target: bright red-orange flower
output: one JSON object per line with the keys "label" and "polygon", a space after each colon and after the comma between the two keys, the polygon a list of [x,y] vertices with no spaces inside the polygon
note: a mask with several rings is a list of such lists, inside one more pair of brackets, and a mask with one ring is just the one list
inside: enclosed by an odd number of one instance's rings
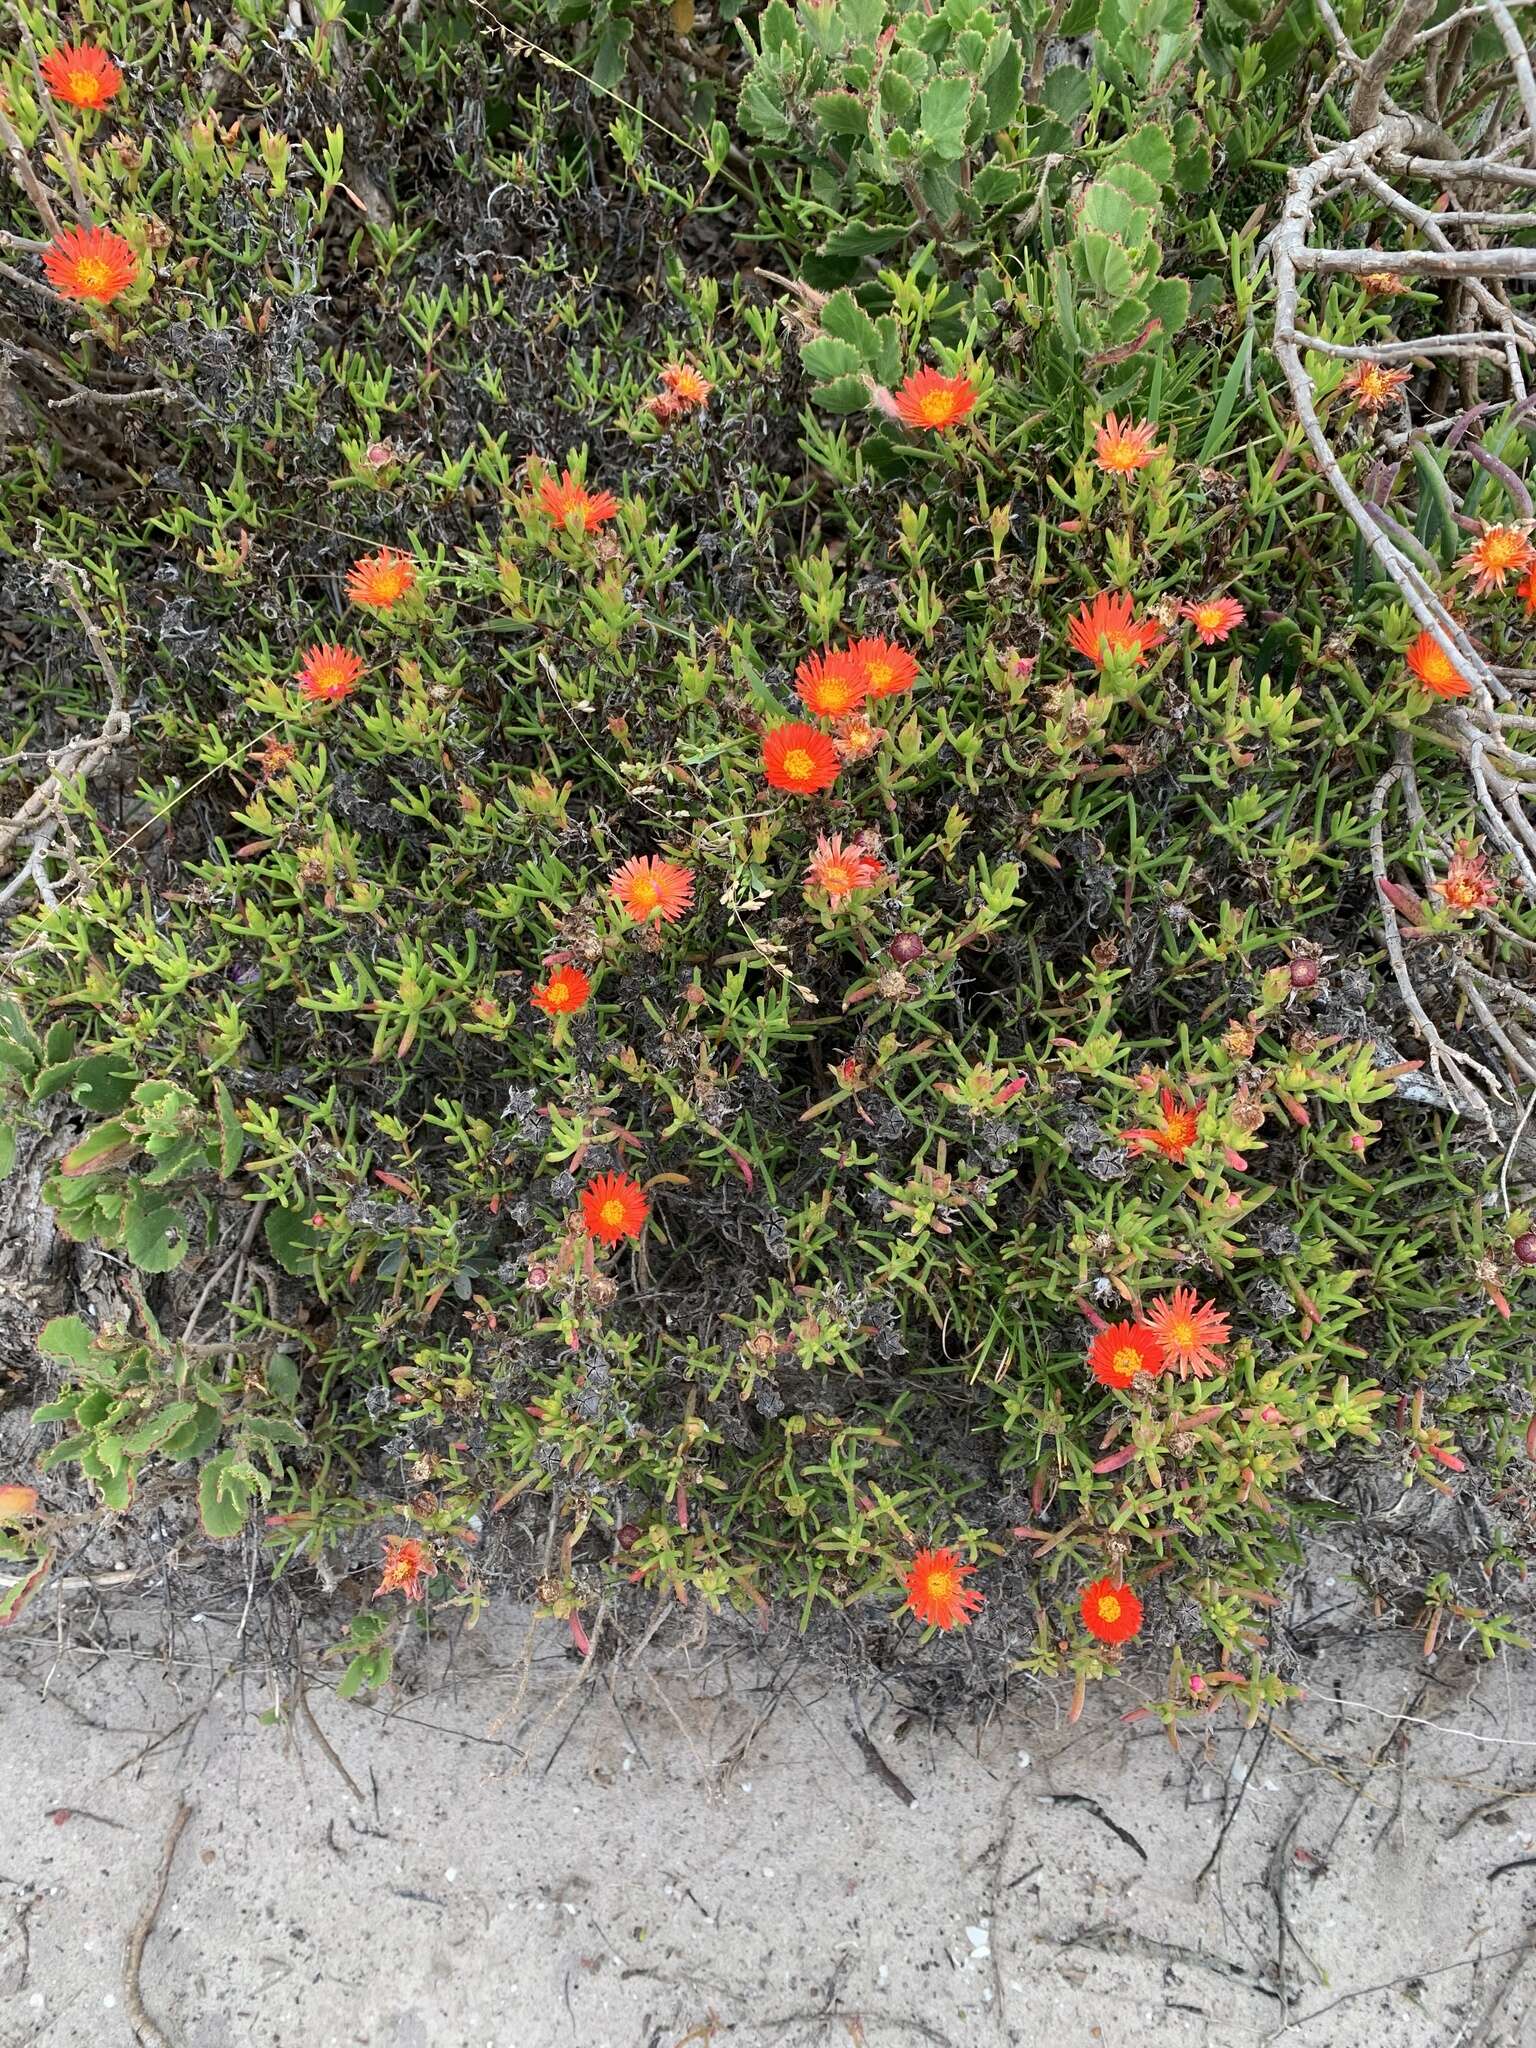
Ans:
{"label": "bright red-orange flower", "polygon": [[116,95],[123,82],[121,72],[106,52],[90,43],[61,46],[44,56],[41,63],[42,75],[53,97],[86,110],[101,108]]}
{"label": "bright red-orange flower", "polygon": [[896,412],[903,424],[918,430],[943,431],[956,425],[973,410],[978,396],[975,386],[965,376],[951,376],[929,367],[910,374],[893,395]]}
{"label": "bright red-orange flower", "polygon": [[858,844],[846,845],[840,835],[818,836],[813,854],[806,869],[805,888],[823,890],[834,907],[846,901],[857,891],[873,887],[884,878],[884,867]]}
{"label": "bright red-orange flower", "polygon": [[1517,586],[1517,594],[1524,602],[1527,613],[1536,614],[1536,565],[1529,572]]}
{"label": "bright red-orange flower", "polygon": [[346,585],[347,593],[352,602],[363,608],[387,612],[413,589],[416,581],[416,569],[412,556],[385,546],[375,554],[358,559],[349,573]]}
{"label": "bright red-orange flower", "polygon": [[48,280],[66,300],[110,304],[132,286],[138,277],[138,261],[130,244],[115,231],[100,227],[72,227],[62,230],[42,253],[42,264]]}
{"label": "bright red-orange flower", "polygon": [[1101,1384],[1121,1390],[1130,1387],[1138,1374],[1157,1375],[1163,1371],[1166,1362],[1155,1333],[1144,1324],[1126,1321],[1106,1326],[1096,1334],[1088,1349],[1087,1362],[1092,1377]]}
{"label": "bright red-orange flower", "polygon": [[1493,907],[1499,901],[1499,889],[1486,857],[1477,853],[1474,842],[1465,840],[1458,842],[1444,878],[1430,884],[1432,891],[1440,896],[1448,909],[1459,915],[1480,909]]}
{"label": "bright red-orange flower", "polygon": [[1121,1132],[1122,1137],[1137,1154],[1155,1148],[1176,1165],[1182,1163],[1189,1148],[1195,1142],[1199,1115],[1204,1103],[1186,1104],[1170,1089],[1164,1086],[1160,1096],[1162,1123],[1156,1127],[1138,1127]]}
{"label": "bright red-orange flower", "polygon": [[1419,683],[1432,694],[1447,699],[1465,698],[1471,694],[1471,685],[1456,667],[1451,658],[1432,633],[1426,630],[1421,632],[1406,653],[1407,664]]}
{"label": "bright red-orange flower", "polygon": [[588,534],[618,514],[618,500],[609,492],[590,493],[570,469],[565,469],[558,483],[551,477],[544,478],[539,485],[540,504],[561,529],[569,529],[574,520]]}
{"label": "bright red-orange flower", "polygon": [[1122,593],[1099,593],[1091,602],[1085,602],[1068,623],[1068,636],[1074,648],[1101,671],[1110,653],[1129,653],[1134,666],[1140,666],[1148,652],[1165,638],[1162,628],[1153,620],[1134,621],[1132,597]]}
{"label": "bright red-orange flower", "polygon": [[908,1607],[924,1624],[946,1630],[965,1625],[983,1604],[983,1595],[963,1583],[977,1568],[962,1562],[954,1551],[943,1549],[919,1549],[905,1578]]}
{"label": "bright red-orange flower", "polygon": [[830,650],[808,656],[796,667],[797,691],[806,709],[818,717],[840,718],[855,710],[864,700],[867,686],[851,651],[847,649]]}
{"label": "bright red-orange flower", "polygon": [[585,1227],[589,1234],[610,1247],[626,1238],[637,1238],[642,1235],[649,1213],[649,1203],[640,1185],[628,1176],[609,1173],[596,1177],[581,1193],[581,1205]]}
{"label": "bright red-orange flower", "polygon": [[674,400],[684,407],[694,409],[703,407],[714,387],[697,369],[686,363],[674,362],[664,367],[659,374],[661,383]]}
{"label": "bright red-orange flower", "polygon": [[1223,595],[1179,604],[1179,614],[1193,626],[1201,644],[1209,646],[1226,640],[1230,633],[1246,621],[1245,607],[1231,597]]}
{"label": "bright red-orange flower", "polygon": [[1142,1606],[1136,1594],[1127,1586],[1106,1576],[1091,1583],[1083,1591],[1080,1604],[1081,1618],[1089,1633],[1103,1643],[1114,1645],[1126,1642],[1138,1633],[1142,1620]]}
{"label": "bright red-orange flower", "polygon": [[1389,406],[1413,374],[1407,369],[1395,369],[1370,361],[1361,361],[1354,366],[1341,382],[1340,389],[1349,396],[1355,408],[1373,418]]}
{"label": "bright red-orange flower", "polygon": [[1502,590],[1510,574],[1520,575],[1536,567],[1536,550],[1525,533],[1513,526],[1495,524],[1487,526],[1469,551],[1458,560],[1457,568],[1471,574],[1475,590],[1481,595],[1492,589]]}
{"label": "bright red-orange flower", "polygon": [[546,982],[534,986],[530,992],[530,1001],[547,1015],[571,1014],[582,1009],[589,998],[591,986],[588,976],[579,968],[567,965],[551,970]]}
{"label": "bright red-orange flower", "polygon": [[352,693],[365,670],[362,660],[348,648],[335,643],[317,643],[303,650],[297,678],[301,693],[309,700],[328,703],[341,701]]}
{"label": "bright red-orange flower", "polygon": [[1095,436],[1094,459],[1099,469],[1112,473],[1131,473],[1146,466],[1164,450],[1154,445],[1156,426],[1151,422],[1134,423],[1129,418],[1122,424],[1113,411],[1106,415]]}
{"label": "bright red-orange flower", "polygon": [[918,665],[914,656],[900,645],[879,637],[864,637],[852,642],[848,652],[863,680],[870,698],[877,699],[901,694],[911,689],[918,676]]}
{"label": "bright red-orange flower", "polygon": [[384,1538],[384,1567],[373,1597],[377,1598],[394,1591],[401,1591],[409,1602],[420,1602],[437,1568],[431,1549],[418,1538],[389,1536]]}
{"label": "bright red-orange flower", "polygon": [[836,750],[826,734],[797,720],[767,730],[763,739],[763,765],[765,777],[771,786],[797,794],[811,794],[828,787],[835,781],[839,766]]}
{"label": "bright red-orange flower", "polygon": [[629,859],[613,872],[609,879],[610,892],[634,922],[643,923],[654,917],[664,922],[676,922],[687,914],[694,901],[694,885],[691,873],[687,868],[660,857],[644,856]]}
{"label": "bright red-orange flower", "polygon": [[1193,1288],[1177,1288],[1171,1297],[1155,1296],[1146,1318],[1161,1347],[1169,1370],[1179,1377],[1206,1378],[1225,1365],[1220,1349],[1230,1338],[1230,1319],[1209,1301],[1202,1300]]}

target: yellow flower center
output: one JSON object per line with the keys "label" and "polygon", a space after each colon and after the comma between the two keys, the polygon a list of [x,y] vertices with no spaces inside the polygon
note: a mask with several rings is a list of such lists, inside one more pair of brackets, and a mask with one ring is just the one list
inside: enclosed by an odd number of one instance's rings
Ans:
{"label": "yellow flower center", "polygon": [[792,780],[799,781],[810,779],[815,771],[815,764],[810,754],[802,748],[793,748],[785,754],[783,763],[784,771]]}
{"label": "yellow flower center", "polygon": [[565,980],[555,980],[548,984],[545,992],[547,1000],[556,1004],[563,1003],[568,1000],[570,992],[569,985]]}
{"label": "yellow flower center", "polygon": [[644,910],[649,910],[655,907],[659,901],[659,891],[655,882],[647,876],[636,880],[632,886],[632,902]]}
{"label": "yellow flower center", "polygon": [[623,1226],[626,1220],[626,1211],[624,1203],[616,1197],[611,1197],[602,1204],[599,1213],[601,1222],[612,1229]]}
{"label": "yellow flower center", "polygon": [[919,402],[918,410],[925,423],[935,427],[949,424],[955,416],[956,406],[956,395],[950,391],[941,389],[928,392]]}
{"label": "yellow flower center", "polygon": [[1524,546],[1521,536],[1510,532],[1501,531],[1487,535],[1481,545],[1480,553],[1483,564],[1490,569],[1507,569],[1521,562],[1523,558]]}
{"label": "yellow flower center", "polygon": [[1114,1355],[1113,1362],[1115,1370],[1122,1374],[1133,1374],[1143,1369],[1143,1360],[1139,1351],[1133,1347],[1120,1348]]}
{"label": "yellow flower center", "polygon": [[947,1570],[934,1570],[929,1573],[926,1590],[931,1601],[938,1602],[952,1598],[956,1590],[954,1575]]}
{"label": "yellow flower center", "polygon": [[393,563],[377,567],[372,576],[372,588],[374,597],[378,600],[391,602],[404,595],[407,587],[407,572],[405,565]]}
{"label": "yellow flower center", "polygon": [[1192,1320],[1185,1318],[1172,1320],[1166,1327],[1168,1344],[1172,1347],[1181,1350],[1196,1348],[1198,1344],[1198,1333]]}
{"label": "yellow flower center", "polygon": [[854,880],[850,867],[845,863],[832,861],[822,863],[821,872],[822,885],[830,892],[835,893],[851,891],[854,886]]}
{"label": "yellow flower center", "polygon": [[95,105],[99,96],[99,82],[96,74],[81,69],[68,73],[68,87],[70,92],[78,102],[84,105]]}
{"label": "yellow flower center", "polygon": [[1224,619],[1224,613],[1217,605],[1209,604],[1196,607],[1195,621],[1198,631],[1213,631],[1219,629]]}
{"label": "yellow flower center", "polygon": [[98,292],[108,287],[112,278],[111,268],[102,258],[86,255],[77,259],[75,274],[78,289],[90,292]]}
{"label": "yellow flower center", "polygon": [[1099,1596],[1097,1607],[1099,1619],[1106,1624],[1112,1624],[1119,1620],[1122,1611],[1120,1599],[1111,1594],[1104,1594]]}
{"label": "yellow flower center", "polygon": [[869,687],[878,693],[882,690],[894,679],[894,667],[887,661],[876,659],[867,662],[866,671]]}

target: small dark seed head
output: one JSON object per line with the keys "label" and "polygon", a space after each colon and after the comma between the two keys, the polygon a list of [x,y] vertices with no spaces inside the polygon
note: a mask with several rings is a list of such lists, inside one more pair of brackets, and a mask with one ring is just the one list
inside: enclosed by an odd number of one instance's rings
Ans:
{"label": "small dark seed head", "polygon": [[1307,990],[1316,986],[1320,977],[1320,961],[1314,956],[1298,956],[1289,962],[1289,977],[1292,988],[1296,990]]}
{"label": "small dark seed head", "polygon": [[893,938],[888,949],[891,958],[902,965],[912,964],[922,957],[926,949],[923,939],[915,932],[903,932]]}
{"label": "small dark seed head", "polygon": [[1512,1247],[1515,1258],[1521,1264],[1528,1267],[1536,1266],[1536,1231],[1526,1231],[1515,1239]]}
{"label": "small dark seed head", "polygon": [[643,1533],[640,1526],[631,1522],[621,1526],[617,1533],[617,1541],[621,1549],[627,1552],[633,1549],[640,1540]]}

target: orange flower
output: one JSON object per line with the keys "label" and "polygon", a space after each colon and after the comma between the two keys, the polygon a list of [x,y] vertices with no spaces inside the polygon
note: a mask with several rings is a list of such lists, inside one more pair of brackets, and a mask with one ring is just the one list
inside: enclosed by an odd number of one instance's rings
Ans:
{"label": "orange flower", "polygon": [[1110,653],[1128,653],[1134,666],[1140,666],[1147,652],[1165,638],[1161,627],[1154,621],[1133,621],[1133,600],[1124,593],[1099,593],[1089,604],[1086,600],[1068,624],[1068,636],[1073,647],[1101,671]]}
{"label": "orange flower", "polygon": [[587,1233],[610,1247],[627,1238],[637,1238],[642,1235],[649,1213],[649,1203],[640,1185],[628,1176],[609,1173],[596,1177],[582,1192],[580,1201]]}
{"label": "orange flower", "polygon": [[43,253],[42,265],[50,283],[65,299],[109,304],[132,286],[138,277],[138,261],[130,244],[113,230],[98,227],[62,229]]}
{"label": "orange flower", "polygon": [[1087,1364],[1093,1379],[1101,1384],[1122,1390],[1130,1387],[1139,1373],[1155,1376],[1163,1372],[1166,1361],[1154,1332],[1144,1324],[1125,1321],[1107,1326],[1096,1334],[1087,1352]]}
{"label": "orange flower", "polygon": [[116,95],[122,84],[122,74],[107,53],[92,44],[62,45],[42,58],[41,72],[53,98],[87,110],[101,108]]}
{"label": "orange flower", "polygon": [[1408,666],[1421,685],[1432,694],[1445,699],[1465,698],[1471,694],[1471,685],[1462,675],[1433,633],[1426,630],[1421,632],[1407,652],[1406,659]]}
{"label": "orange flower", "polygon": [[1131,473],[1144,467],[1165,450],[1154,445],[1155,425],[1151,422],[1133,423],[1129,418],[1122,424],[1112,410],[1097,429],[1094,445],[1094,461],[1101,470],[1112,473]]}
{"label": "orange flower", "polygon": [[1359,282],[1368,296],[1389,298],[1407,294],[1412,290],[1397,274],[1384,270],[1362,274]]}
{"label": "orange flower", "polygon": [[819,836],[806,870],[805,887],[823,890],[834,907],[847,901],[855,891],[872,887],[882,880],[885,872],[880,862],[871,856],[858,843],[846,847],[840,835]]}
{"label": "orange flower", "polygon": [[1142,1623],[1142,1606],[1136,1594],[1125,1585],[1105,1576],[1091,1583],[1083,1590],[1080,1606],[1081,1618],[1089,1633],[1105,1644],[1117,1645],[1134,1638]]}
{"label": "orange flower", "polygon": [[1536,569],[1536,552],[1526,535],[1516,527],[1495,524],[1488,525],[1470,550],[1458,560],[1457,569],[1471,572],[1476,593],[1484,594],[1491,589],[1503,589],[1507,576]]}
{"label": "orange flower", "polygon": [[390,1536],[384,1539],[384,1567],[373,1597],[377,1598],[394,1591],[401,1591],[409,1602],[419,1602],[423,1597],[428,1583],[437,1570],[431,1549],[419,1539]]}
{"label": "orange flower", "polygon": [[1499,901],[1499,890],[1485,856],[1477,854],[1474,841],[1464,840],[1458,842],[1444,879],[1435,881],[1430,885],[1433,892],[1440,895],[1447,908],[1459,915],[1475,910],[1492,907]]}
{"label": "orange flower", "polygon": [[628,859],[609,878],[609,891],[635,923],[643,923],[654,917],[669,923],[679,921],[692,908],[694,896],[693,877],[687,868],[662,858],[645,856]]}
{"label": "orange flower", "polygon": [[411,556],[385,546],[375,554],[361,558],[355,562],[347,578],[347,593],[352,602],[363,608],[386,612],[410,592],[416,581],[416,568]]}
{"label": "orange flower", "polygon": [[839,766],[837,754],[830,739],[817,729],[801,722],[789,722],[767,730],[763,740],[763,770],[770,786],[798,794],[811,794],[828,787],[835,781]]}
{"label": "orange flower", "polygon": [[1230,1320],[1210,1302],[1202,1300],[1193,1288],[1176,1288],[1171,1298],[1156,1296],[1146,1318],[1163,1351],[1169,1369],[1181,1379],[1188,1376],[1204,1379],[1225,1365],[1219,1350],[1230,1338]]}
{"label": "orange flower", "polygon": [[919,1549],[905,1578],[908,1607],[924,1624],[946,1630],[965,1625],[984,1602],[981,1593],[964,1585],[964,1581],[977,1567],[963,1563],[951,1549]]}
{"label": "orange flower", "polygon": [[1154,1128],[1141,1127],[1125,1130],[1121,1135],[1136,1154],[1155,1148],[1175,1164],[1181,1164],[1189,1148],[1196,1140],[1198,1118],[1204,1103],[1188,1105],[1181,1101],[1170,1088],[1163,1087],[1160,1098],[1162,1123]]}
{"label": "orange flower", "polygon": [[1225,641],[1230,633],[1245,622],[1246,612],[1240,603],[1228,596],[1218,596],[1179,605],[1179,615],[1194,626],[1199,641],[1206,646]]}
{"label": "orange flower", "polygon": [[1382,412],[1395,398],[1413,374],[1407,369],[1393,369],[1371,361],[1361,361],[1344,377],[1339,388],[1349,395],[1355,408],[1372,417]]}
{"label": "orange flower", "polygon": [[1536,566],[1533,566],[1522,582],[1517,585],[1517,595],[1522,598],[1528,613],[1536,614]]}
{"label": "orange flower", "polygon": [[703,407],[714,387],[699,371],[690,365],[672,362],[660,371],[660,381],[670,396],[683,407],[695,409]]}
{"label": "orange flower", "polygon": [[855,710],[864,700],[867,686],[850,649],[839,649],[809,656],[798,665],[796,672],[798,693],[807,710],[817,716],[839,718]]}
{"label": "orange flower", "polygon": [[918,662],[906,649],[883,638],[868,637],[855,640],[847,650],[862,677],[870,698],[878,699],[903,693],[911,689],[918,675]]}
{"label": "orange flower", "polygon": [[29,1518],[36,1513],[39,1501],[38,1492],[32,1487],[15,1483],[0,1485],[0,1525]]}
{"label": "orange flower", "polygon": [[349,649],[337,644],[319,642],[303,650],[297,678],[301,693],[309,700],[328,703],[341,701],[352,693],[365,670],[361,659]]}
{"label": "orange flower", "polygon": [[590,994],[591,985],[588,976],[575,966],[564,966],[553,970],[546,982],[534,986],[530,993],[530,1001],[546,1014],[552,1016],[577,1012],[585,1006]]}
{"label": "orange flower", "polygon": [[876,726],[863,711],[855,713],[839,722],[833,737],[834,748],[840,762],[848,763],[867,758],[887,735],[887,729]]}
{"label": "orange flower", "polygon": [[590,533],[619,512],[618,500],[610,492],[590,493],[571,471],[566,469],[558,483],[551,477],[545,477],[538,488],[541,506],[561,529],[569,531],[574,518],[584,532]]}
{"label": "orange flower", "polygon": [[913,429],[944,431],[956,425],[973,410],[978,396],[975,386],[965,376],[950,376],[930,367],[911,373],[893,395],[896,412],[902,423]]}

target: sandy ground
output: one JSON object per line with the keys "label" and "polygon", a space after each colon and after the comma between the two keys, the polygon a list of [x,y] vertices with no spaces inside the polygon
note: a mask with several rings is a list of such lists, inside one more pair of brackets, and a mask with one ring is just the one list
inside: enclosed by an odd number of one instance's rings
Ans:
{"label": "sandy ground", "polygon": [[[1055,1695],[1038,1694],[983,1732],[907,1723],[892,1705],[853,1699],[798,1656],[773,1664],[673,1648],[581,1685],[557,1627],[503,1612],[419,1659],[407,1689],[371,1707],[334,1699],[335,1666],[309,1656],[306,1701],[228,1621],[183,1621],[94,1606],[0,1648],[0,2048],[125,2048],[136,2036],[124,1957],[143,1928],[140,2039],[161,2048],[757,2048],[993,2048],[1257,2048],[1513,2048],[1536,2041],[1536,1698],[1529,1662],[1425,1665],[1401,1638],[1318,1661],[1308,1700],[1252,1731],[1218,1719],[1172,1749],[1156,1724],[1124,1720],[1126,1685],[1067,1727]],[[153,1924],[148,1924],[169,1831],[183,1802],[191,1807]]]}

